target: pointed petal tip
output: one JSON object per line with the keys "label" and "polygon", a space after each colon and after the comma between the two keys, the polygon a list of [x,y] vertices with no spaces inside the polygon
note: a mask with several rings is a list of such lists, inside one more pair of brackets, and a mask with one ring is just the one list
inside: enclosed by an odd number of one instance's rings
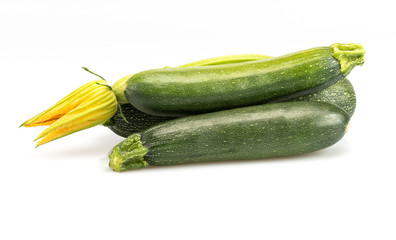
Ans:
{"label": "pointed petal tip", "polygon": [[28,120],[21,124],[20,126],[30,127],[41,126],[49,126],[33,141],[35,142],[38,140],[36,148],[41,145],[73,133],[79,131],[95,126],[104,122],[113,116],[117,110],[117,101],[114,94],[104,80],[96,80],[82,86],[74,92],[73,92],[53,106],[35,117]]}
{"label": "pointed petal tip", "polygon": [[19,128],[22,127],[28,127],[29,123],[29,120],[28,120],[26,121],[25,121],[21,124],[20,124]]}
{"label": "pointed petal tip", "polygon": [[45,144],[45,142],[43,143],[38,142],[34,148],[36,149],[40,146],[44,144]]}

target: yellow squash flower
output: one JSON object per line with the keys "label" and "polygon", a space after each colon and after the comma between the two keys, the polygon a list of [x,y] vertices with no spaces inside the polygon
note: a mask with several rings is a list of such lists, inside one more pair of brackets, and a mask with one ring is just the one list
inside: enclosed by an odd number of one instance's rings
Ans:
{"label": "yellow squash flower", "polygon": [[117,99],[110,86],[108,86],[106,80],[96,80],[88,83],[75,90],[59,101],[55,105],[23,123],[21,126],[30,127],[50,125],[37,138],[36,140],[40,139],[37,144],[37,146],[41,145],[65,136],[100,124],[111,118],[117,112]]}

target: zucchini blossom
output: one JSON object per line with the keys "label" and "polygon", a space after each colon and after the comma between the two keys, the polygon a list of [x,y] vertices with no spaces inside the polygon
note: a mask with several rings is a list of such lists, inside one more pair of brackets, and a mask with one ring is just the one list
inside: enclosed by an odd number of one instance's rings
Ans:
{"label": "zucchini blossom", "polygon": [[95,80],[83,85],[69,94],[54,105],[36,116],[28,120],[21,125],[26,127],[45,126],[49,126],[34,140],[39,140],[36,147],[62,137],[103,123],[112,117],[117,112],[117,99],[111,88],[104,79],[102,80]]}

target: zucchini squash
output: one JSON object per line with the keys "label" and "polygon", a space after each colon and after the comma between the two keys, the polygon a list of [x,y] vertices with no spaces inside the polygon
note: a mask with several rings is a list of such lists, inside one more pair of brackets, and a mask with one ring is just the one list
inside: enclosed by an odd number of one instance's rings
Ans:
{"label": "zucchini squash", "polygon": [[139,132],[145,129],[158,123],[174,119],[174,117],[169,117],[157,116],[144,113],[138,110],[130,104],[121,104],[118,109],[115,115],[110,119],[103,124],[103,126],[107,127],[116,134],[125,138],[134,133]]}
{"label": "zucchini squash", "polygon": [[[119,80],[113,84],[112,88],[120,105],[115,115],[109,120],[102,124],[118,135],[123,137],[127,137],[133,133],[139,132],[146,128],[158,123],[176,118],[174,117],[169,117],[157,116],[144,113],[138,110],[130,104],[129,104],[121,90],[121,86],[125,84],[126,80],[130,78],[133,75],[129,75]],[[270,58],[270,56],[258,54],[240,54],[238,55],[232,55],[209,58],[192,62],[177,67],[210,66],[243,62],[261,60]]]}
{"label": "zucchini squash", "polygon": [[128,103],[136,109],[150,115],[173,117],[202,113],[271,102],[284,101],[315,92],[330,86],[347,75],[354,66],[363,64],[365,50],[358,44],[334,44],[329,47],[315,48],[271,59],[261,60],[263,55],[247,55],[238,59],[231,56],[229,59],[213,58],[212,61],[204,60],[172,68],[166,68],[146,71],[133,75],[126,76],[111,87],[107,83],[101,76],[88,70],[84,69],[102,79],[91,82],[80,87],[48,109],[24,122],[21,126],[29,127],[45,125],[50,126],[39,135],[38,146],[75,132],[107,122],[115,113],[119,104]]}
{"label": "zucchini squash", "polygon": [[114,171],[123,171],[151,166],[161,166],[200,162],[205,162],[227,160],[239,160],[260,159],[301,154],[316,151],[333,145],[344,136],[350,116],[342,109],[332,104],[320,102],[282,102],[280,103],[266,104],[233,109],[179,118],[158,124],[138,133],[133,134],[114,147],[109,156],[110,160],[109,165]]}
{"label": "zucchini squash", "polygon": [[339,107],[346,111],[351,118],[356,108],[356,97],[354,89],[352,84],[347,78],[343,78],[335,84],[318,92],[296,98],[289,100],[290,101],[310,101],[325,102],[330,103]]}
{"label": "zucchini squash", "polygon": [[[138,110],[129,104],[122,104],[116,114],[108,121],[104,125],[118,135],[123,137],[127,137],[134,133],[139,132],[155,124],[173,119],[173,117],[168,117],[156,116],[144,113]],[[314,101],[331,103],[342,108],[348,113],[350,117],[353,115],[356,105],[356,98],[353,86],[347,78],[343,78],[335,84],[318,92],[307,95],[289,100],[290,101]]]}
{"label": "zucchini squash", "polygon": [[[183,68],[201,66],[210,66],[226,64],[246,62],[250,61],[261,60],[270,58],[270,56],[259,54],[240,54],[236,55],[231,55],[215,57],[200,60],[192,62],[178,66]],[[112,89],[117,98],[118,104],[127,104],[129,103],[124,93],[124,88],[126,84],[127,80],[133,76],[133,73],[120,79],[112,85]],[[170,67],[165,67],[168,68]]]}
{"label": "zucchini squash", "polygon": [[124,88],[125,96],[129,103],[139,110],[151,115],[176,117],[260,104],[272,101],[283,101],[316,92],[329,86],[348,75],[355,66],[363,64],[365,52],[361,44],[334,44],[329,47],[318,47],[282,56],[268,59],[238,63],[209,66],[200,66],[184,68],[178,67],[148,70],[135,74],[128,79]]}

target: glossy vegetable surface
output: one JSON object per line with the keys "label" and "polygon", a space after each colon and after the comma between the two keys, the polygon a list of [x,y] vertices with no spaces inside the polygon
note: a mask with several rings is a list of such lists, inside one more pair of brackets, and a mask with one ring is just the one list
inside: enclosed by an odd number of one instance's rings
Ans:
{"label": "glossy vegetable surface", "polygon": [[349,120],[349,115],[342,109],[332,104],[317,102],[285,102],[279,103],[259,105],[179,118],[158,124],[143,131],[132,135],[114,147],[110,155],[110,167],[116,171],[122,171],[146,167],[150,165],[167,165],[226,160],[241,160],[256,159],[301,154],[316,151],[331,146],[343,137]]}
{"label": "glossy vegetable surface", "polygon": [[124,93],[128,101],[139,110],[149,114],[161,116],[181,116],[215,111],[264,103],[275,100],[282,101],[319,91],[333,84],[347,75],[354,66],[363,64],[364,48],[359,44],[333,44],[332,46],[315,48],[265,60],[210,66],[203,66],[183,68],[167,68],[144,71],[136,74],[127,80]]}
{"label": "glossy vegetable surface", "polygon": [[[129,104],[122,104],[120,109],[117,112],[105,125],[107,127],[115,133],[123,137],[127,137],[134,133],[140,132],[149,127],[159,123],[173,119],[173,117],[166,117],[156,116],[144,113],[138,110]],[[340,107],[346,111],[351,116],[352,116],[356,107],[356,98],[354,88],[348,79],[344,78],[335,84],[318,92],[289,100],[290,101],[313,101],[330,103]]]}

